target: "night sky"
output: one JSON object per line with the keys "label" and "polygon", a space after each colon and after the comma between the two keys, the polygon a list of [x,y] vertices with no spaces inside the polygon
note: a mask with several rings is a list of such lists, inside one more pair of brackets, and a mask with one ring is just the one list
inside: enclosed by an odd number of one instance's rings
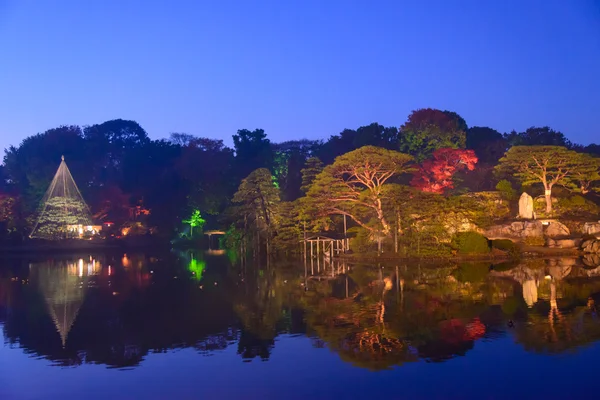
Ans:
{"label": "night sky", "polygon": [[303,138],[321,138],[376,121],[387,126],[400,126],[413,109],[428,107],[457,111],[471,125],[489,126],[503,132],[547,125],[565,133],[571,140],[585,144],[600,140],[600,2],[593,0],[505,0],[501,1],[461,0],[419,1],[313,0],[286,1],[118,0],[0,0],[0,148],[18,144],[24,137],[64,124],[88,125],[118,118],[137,120],[153,138],[167,137],[171,131],[223,139],[231,145],[231,135],[241,128],[263,128],[273,141]]}

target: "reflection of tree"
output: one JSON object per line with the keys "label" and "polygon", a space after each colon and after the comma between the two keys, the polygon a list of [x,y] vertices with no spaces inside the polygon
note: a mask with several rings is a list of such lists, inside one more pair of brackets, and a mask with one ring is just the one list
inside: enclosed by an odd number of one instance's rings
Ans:
{"label": "reflection of tree", "polygon": [[277,275],[275,269],[256,270],[257,274],[246,274],[243,287],[233,299],[233,307],[243,327],[238,345],[238,352],[244,358],[253,358],[258,356],[268,360],[270,351],[274,344],[274,339],[278,332],[277,328],[284,316],[283,311],[283,279]]}
{"label": "reflection of tree", "polygon": [[[289,333],[308,333],[316,347],[327,347],[345,361],[372,370],[385,369],[419,359],[442,361],[465,354],[483,337],[490,339],[513,331],[517,341],[531,351],[563,351],[600,339],[595,302],[600,292],[600,280],[588,277],[589,271],[576,266],[549,262],[523,263],[504,275],[495,270],[487,274],[481,272],[490,268],[482,265],[439,266],[429,268],[413,265],[406,268],[332,267],[331,273],[314,275],[293,263],[276,263],[256,269],[249,263],[233,268],[225,257],[206,256],[202,282],[198,282],[189,271],[189,257],[151,257],[121,254],[101,258],[102,269],[95,270],[85,258],[81,269],[79,259],[60,262],[25,265],[18,281],[12,281],[10,275],[0,275],[0,319],[9,304],[11,312],[5,314],[4,332],[7,341],[19,344],[26,352],[45,357],[61,365],[95,363],[116,367],[138,366],[148,354],[178,348],[194,348],[201,354],[210,354],[235,344],[242,359],[269,358],[278,335]],[[531,308],[527,307],[517,278],[538,279],[537,301]],[[507,329],[507,315],[515,326]]]}
{"label": "reflection of tree", "polygon": [[518,341],[529,351],[542,352],[562,352],[598,340],[600,336],[600,328],[591,294],[600,292],[600,281],[589,279],[595,276],[595,271],[583,269],[574,258],[544,260],[540,259],[523,261],[515,268],[506,271],[492,272],[493,277],[507,278],[520,284],[523,289],[523,299],[529,308],[521,310],[521,314],[511,313],[519,318],[515,332]]}
{"label": "reflection of tree", "polygon": [[[82,278],[77,261],[67,263],[71,268],[57,264],[31,264],[31,285],[12,283],[11,288],[12,306],[3,329],[8,341],[19,344],[25,351],[51,359],[59,365],[70,365],[84,363],[98,363],[113,367],[137,366],[149,352],[160,352],[179,347],[196,347],[200,353],[226,348],[238,337],[233,313],[217,287],[201,289],[193,279],[174,279],[174,276],[189,277],[184,264],[178,265],[171,259],[154,260],[129,255],[127,268],[120,267],[121,257],[107,258],[100,275],[86,279],[88,263],[84,263]],[[135,278],[136,275],[146,276],[145,267],[153,261],[153,284],[148,286],[146,278]],[[70,289],[78,289],[85,280],[85,297]],[[54,331],[64,331],[65,346]],[[51,313],[59,319],[55,329]],[[67,318],[61,321],[62,313],[66,308]],[[137,269],[138,260],[142,260],[144,267]],[[213,275],[206,275],[212,282],[218,278]],[[50,305],[55,311],[49,313]],[[65,292],[65,283],[69,290]]]}

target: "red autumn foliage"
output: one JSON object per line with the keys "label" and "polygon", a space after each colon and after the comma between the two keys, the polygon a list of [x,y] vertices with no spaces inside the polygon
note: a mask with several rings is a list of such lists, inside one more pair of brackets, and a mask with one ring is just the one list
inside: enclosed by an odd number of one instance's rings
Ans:
{"label": "red autumn foliage", "polygon": [[430,159],[425,161],[421,164],[411,180],[411,185],[425,192],[442,194],[445,190],[453,188],[453,176],[458,170],[463,169],[474,170],[476,164],[478,159],[473,150],[443,148],[435,151]]}

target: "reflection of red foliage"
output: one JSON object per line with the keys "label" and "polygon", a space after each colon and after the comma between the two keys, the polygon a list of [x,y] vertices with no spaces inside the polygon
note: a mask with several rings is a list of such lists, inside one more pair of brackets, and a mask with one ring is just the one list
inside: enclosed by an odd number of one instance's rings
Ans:
{"label": "reflection of red foliage", "polygon": [[468,336],[470,340],[476,340],[481,338],[485,335],[486,329],[485,325],[481,322],[479,318],[476,317],[470,322],[466,325],[466,329]]}
{"label": "reflection of red foliage", "polygon": [[484,324],[478,318],[474,318],[472,321],[465,325],[460,319],[452,319],[440,322],[440,327],[442,339],[445,343],[456,344],[468,341],[474,341],[484,336],[486,329]]}
{"label": "reflection of red foliage", "polygon": [[474,170],[476,164],[478,160],[473,150],[444,148],[436,150],[433,154],[432,159],[424,161],[419,167],[410,183],[425,192],[438,193],[442,193],[447,189],[453,188],[453,175],[460,169]]}
{"label": "reflection of red foliage", "polygon": [[457,319],[449,319],[451,320],[442,321],[440,324],[441,338],[444,342],[452,344],[458,344],[464,342],[467,338],[467,334],[465,326],[461,320]]}

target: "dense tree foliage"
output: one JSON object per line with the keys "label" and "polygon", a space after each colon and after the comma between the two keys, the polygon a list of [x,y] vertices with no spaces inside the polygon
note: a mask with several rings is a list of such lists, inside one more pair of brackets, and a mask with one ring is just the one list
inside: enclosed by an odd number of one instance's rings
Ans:
{"label": "dense tree foliage", "polygon": [[453,176],[460,168],[473,171],[478,160],[473,150],[452,149],[446,148],[436,150],[433,154],[431,159],[426,160],[420,165],[411,182],[411,184],[425,192],[437,193],[442,194],[445,190],[454,188]]}
{"label": "dense tree foliage", "polygon": [[504,157],[500,159],[500,163],[497,168],[500,172],[511,172],[521,179],[521,181],[524,185],[528,185],[537,183],[543,185],[546,204],[546,213],[552,213],[552,189],[557,185],[569,185],[575,178],[576,174],[589,170],[585,159],[581,157],[579,153],[560,146],[514,146],[508,150]]}
{"label": "dense tree foliage", "polygon": [[411,156],[394,151],[372,146],[366,146],[338,157],[332,165],[326,167],[315,179],[307,195],[317,214],[324,215],[345,215],[370,232],[374,238],[378,239],[382,236],[388,236],[392,230],[391,225],[386,217],[383,206],[384,187],[387,182],[395,176],[411,171],[409,164],[412,160]]}
{"label": "dense tree foliage", "polygon": [[[375,243],[412,254],[446,250],[451,226],[468,226],[466,219],[488,225],[490,218],[507,215],[506,203],[516,201],[518,184],[542,188],[546,198],[548,212],[552,211],[552,195],[560,187],[558,213],[570,204],[589,206],[599,188],[599,145],[582,146],[572,143],[562,133],[547,127],[532,127],[522,132],[501,133],[489,127],[472,127],[456,112],[425,108],[413,111],[401,127],[387,127],[377,123],[344,130],[324,140],[299,139],[273,143],[263,129],[241,129],[232,135],[233,148],[227,147],[224,142],[183,132],[172,133],[168,140],[152,140],[136,121],[117,119],[90,126],[62,126],[28,137],[20,144],[6,149],[0,172],[0,236],[27,237],[36,219],[36,211],[63,155],[67,162],[96,223],[109,222],[122,229],[116,229],[116,235],[152,232],[170,239],[190,230],[184,222],[197,212],[205,219],[205,228],[227,230],[227,242],[248,249],[297,250],[304,234],[326,231],[344,232],[343,226],[356,233],[355,242],[363,240],[366,250]],[[488,197],[473,192],[492,193]]]}
{"label": "dense tree foliage", "polygon": [[401,128],[400,135],[400,151],[414,156],[417,160],[421,161],[427,158],[436,150],[440,148],[464,148],[466,144],[466,124],[462,118],[455,113],[451,112],[446,112],[434,109],[427,108],[414,111]]}

